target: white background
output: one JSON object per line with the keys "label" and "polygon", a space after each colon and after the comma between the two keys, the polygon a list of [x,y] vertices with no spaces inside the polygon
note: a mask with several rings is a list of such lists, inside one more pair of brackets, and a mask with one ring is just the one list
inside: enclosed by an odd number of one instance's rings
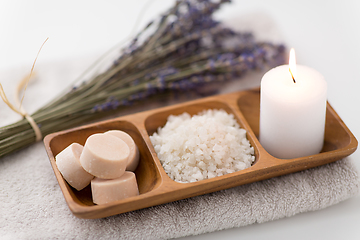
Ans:
{"label": "white background", "polygon": [[[222,8],[217,16],[238,29],[254,31],[260,39],[284,43],[287,47],[294,47],[297,54],[297,62],[314,68],[324,75],[328,83],[328,100],[355,136],[360,137],[359,111],[360,91],[360,1],[354,0],[335,1],[315,0],[288,1],[274,0],[263,1],[257,0],[238,0]],[[70,59],[86,58],[90,62],[129,35],[141,10],[148,1],[142,0],[131,1],[107,0],[97,1],[91,0],[63,1],[28,0],[0,0],[0,72],[11,69],[19,69],[24,74],[28,73],[40,46],[47,37],[49,38],[41,53],[37,64],[66,61]],[[271,222],[191,237],[187,239],[237,239],[241,238],[258,239],[360,239],[360,197],[358,196],[323,210],[301,214],[292,217]],[[143,16],[140,26],[144,25],[147,21],[172,5],[173,1],[158,0],[152,2]],[[10,88],[19,79],[3,79],[0,74],[0,82],[6,86],[5,91],[14,91]],[[351,156],[360,170],[360,155],[358,150]],[[79,74],[85,69],[79,69]]]}

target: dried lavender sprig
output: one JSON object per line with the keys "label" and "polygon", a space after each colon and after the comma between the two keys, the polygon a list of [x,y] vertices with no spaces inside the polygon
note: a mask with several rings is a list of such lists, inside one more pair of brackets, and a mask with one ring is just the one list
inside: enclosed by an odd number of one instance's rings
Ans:
{"label": "dried lavender sprig", "polygon": [[[219,56],[217,60],[218,62],[217,64],[213,59],[204,62],[206,63],[204,64],[197,69],[201,68],[200,69],[200,73],[202,70],[212,70],[212,72],[218,71],[222,69],[220,64],[219,66],[219,59],[220,60],[224,60],[224,54]],[[194,71],[190,71],[194,69],[191,69],[188,72],[183,69],[179,75],[170,75],[168,79],[167,80],[175,81],[175,80],[179,79],[199,73],[199,72]],[[229,68],[230,65],[233,71],[240,71],[240,70],[245,68],[245,70],[247,66],[235,66],[234,62],[228,61],[226,61],[222,63],[224,69],[224,67]],[[33,116],[37,119],[37,122],[46,120],[50,118],[55,119],[63,114],[61,111],[60,113],[51,115],[47,115],[46,119],[37,118],[36,114]],[[105,101],[105,98],[109,96],[110,95],[116,95],[116,92],[109,92],[101,98],[97,99],[93,97],[92,102],[101,101]],[[245,58],[244,56],[240,56],[241,61],[239,62],[244,62]],[[129,91],[132,89],[128,89],[128,94],[132,94],[134,91]],[[86,105],[86,98],[82,103],[82,105]],[[77,109],[74,109],[73,112],[77,112]],[[259,65],[255,66],[258,67],[262,67]],[[139,90],[135,89],[135,92]],[[139,91],[141,90],[140,86]],[[68,114],[72,114],[71,112]],[[210,63],[214,62],[213,64]]]}
{"label": "dried lavender sprig", "polygon": [[[261,56],[255,54],[252,56],[247,55],[245,56],[241,56],[235,59],[233,57],[230,62],[229,59],[224,58],[224,56],[220,56],[216,61],[209,60],[204,63],[200,64],[195,69],[194,66],[187,69],[183,69],[180,71],[176,71],[166,76],[161,76],[164,82],[175,82],[194,75],[197,75],[206,71],[215,73],[216,72],[244,72],[252,69],[262,67],[257,64],[256,58],[261,58]],[[93,103],[104,101],[110,96],[123,97],[128,96],[134,93],[148,89],[149,89],[149,86],[158,86],[158,81],[159,77],[155,77],[157,78],[147,81],[147,82],[123,89],[117,89],[110,91],[105,94],[95,95],[90,99],[86,100],[76,106],[79,108],[72,111],[76,112],[80,110],[84,110],[89,107],[89,103],[91,107]],[[214,62],[213,65],[209,63]]]}
{"label": "dried lavender sprig", "polygon": [[[185,75],[187,74],[184,75],[185,71],[182,71],[182,76],[187,76]],[[224,57],[221,57],[225,55],[220,55],[219,59],[223,58]],[[175,76],[172,76],[172,80],[177,79],[173,77]],[[244,59],[243,55],[242,57],[241,55],[240,60],[241,58]],[[52,116],[55,117],[55,120],[57,116],[55,115]],[[203,69],[208,69],[208,67],[206,67]],[[217,66],[217,69],[219,69],[219,66]],[[236,68],[234,68],[232,69],[236,70]],[[211,59],[208,61],[211,62]],[[193,72],[192,72],[193,74],[195,73]],[[112,93],[111,93],[109,94],[114,94]],[[230,65],[234,65],[232,64],[231,64]],[[226,64],[228,65],[230,64]],[[181,76],[180,77],[181,79]],[[170,79],[171,81],[171,78]]]}
{"label": "dried lavender sprig", "polygon": [[[148,25],[122,52],[120,56],[108,70],[92,78],[83,85],[76,87],[62,98],[57,99],[34,113],[33,117],[40,127],[43,135],[106,116],[148,97],[164,95],[174,92],[191,90],[199,92],[210,83],[214,84],[231,79],[231,77],[240,76],[245,72],[254,69],[263,67],[263,65],[279,63],[283,52],[283,48],[270,44],[259,44],[254,42],[250,35],[236,33],[211,18],[212,13],[217,10],[224,1],[215,4],[206,0],[195,0],[191,1],[178,1],[175,6],[162,16],[158,27],[153,34],[148,35],[143,42],[139,41],[143,35],[148,34],[149,26],[154,26],[154,23]],[[0,157],[31,143],[35,140],[35,134],[25,119],[0,129],[0,147]],[[231,37],[237,38],[238,44],[229,48],[224,46],[223,42]],[[202,29],[210,29],[207,35],[208,45],[204,40],[205,33]],[[171,67],[172,71],[164,75],[164,71]],[[187,29],[187,31],[176,31],[176,29]],[[170,47],[172,43],[176,43],[176,47]],[[175,15],[176,21],[171,20]]]}

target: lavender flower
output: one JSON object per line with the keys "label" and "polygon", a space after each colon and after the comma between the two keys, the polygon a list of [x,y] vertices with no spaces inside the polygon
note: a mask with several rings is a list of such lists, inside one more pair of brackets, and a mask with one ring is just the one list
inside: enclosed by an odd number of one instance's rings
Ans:
{"label": "lavender flower", "polygon": [[[171,93],[184,94],[194,93],[199,95],[215,93],[218,88],[208,88],[239,77],[249,71],[271,67],[284,63],[285,46],[264,42],[256,42],[252,34],[248,32],[237,32],[225,26],[220,22],[213,19],[212,14],[220,8],[222,4],[231,1],[223,0],[218,1],[202,0],[177,0],[175,5],[157,19],[151,22],[141,31],[121,50],[119,55],[105,71],[79,85],[75,86],[66,94],[49,103],[34,113],[32,117],[39,126],[43,135],[75,126],[113,113],[133,104],[152,97],[170,95]],[[35,142],[35,135],[27,121],[24,119],[20,121],[0,129],[0,157]]]}

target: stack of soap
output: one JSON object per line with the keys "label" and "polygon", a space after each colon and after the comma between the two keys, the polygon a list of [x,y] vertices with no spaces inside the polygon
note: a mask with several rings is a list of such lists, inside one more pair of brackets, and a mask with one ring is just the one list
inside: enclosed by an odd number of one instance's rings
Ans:
{"label": "stack of soap", "polygon": [[103,204],[129,197],[138,195],[139,193],[135,175],[132,171],[136,170],[139,160],[139,151],[133,139],[125,132],[117,130],[112,130],[105,133],[94,134],[88,137],[85,143],[84,147],[77,143],[73,143],[56,156],[56,163],[65,180],[73,187],[78,190],[85,188],[91,181],[91,187],[93,202],[97,204]]}

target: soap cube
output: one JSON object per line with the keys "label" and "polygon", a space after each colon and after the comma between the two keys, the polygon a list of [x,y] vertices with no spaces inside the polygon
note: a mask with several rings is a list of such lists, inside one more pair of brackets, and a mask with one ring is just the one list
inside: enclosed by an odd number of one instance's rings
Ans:
{"label": "soap cube", "polygon": [[96,177],[106,179],[111,179],[118,178],[125,172],[130,152],[129,148],[125,142],[119,138],[108,134],[97,133],[99,134],[94,134],[88,137],[85,143],[83,151],[80,157],[80,162],[83,168],[88,172]]}
{"label": "soap cube", "polygon": [[138,165],[140,156],[138,148],[133,139],[129,134],[123,131],[117,130],[111,130],[104,133],[106,134],[110,134],[119,138],[125,142],[128,146],[130,150],[130,153],[126,169],[126,171],[135,171]]}
{"label": "soap cube", "polygon": [[57,154],[55,158],[57,167],[60,172],[65,180],[74,188],[79,191],[89,185],[94,176],[84,170],[80,163],[79,159],[83,149],[83,146],[77,143],[73,143],[70,145],[58,154]]}
{"label": "soap cube", "polygon": [[96,204],[104,204],[123,199],[130,197],[139,195],[138,187],[135,175],[132,171],[126,171],[121,177],[114,179],[108,179],[94,178],[91,182],[91,187],[93,202]]}

